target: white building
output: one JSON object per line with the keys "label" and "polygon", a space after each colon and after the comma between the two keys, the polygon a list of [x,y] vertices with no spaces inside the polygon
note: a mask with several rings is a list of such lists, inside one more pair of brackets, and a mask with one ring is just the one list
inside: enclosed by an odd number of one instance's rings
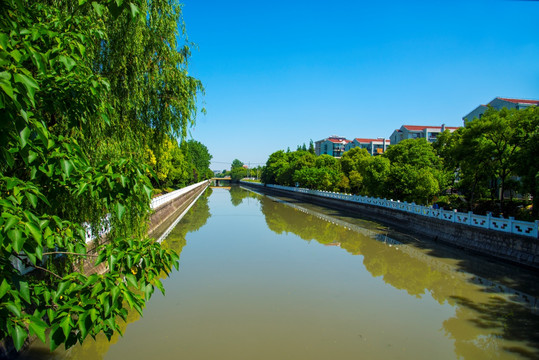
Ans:
{"label": "white building", "polygon": [[365,149],[372,155],[376,155],[381,154],[385,152],[390,143],[389,139],[380,138],[374,139],[360,138],[356,138],[345,145],[345,152],[353,148],[358,147]]}
{"label": "white building", "polygon": [[315,142],[315,152],[317,156],[324,154],[327,154],[337,158],[341,157],[345,150],[345,146],[351,141],[345,138],[334,135],[324,139]]}
{"label": "white building", "polygon": [[489,106],[495,109],[500,110],[503,108],[520,110],[532,106],[539,106],[539,100],[514,99],[510,98],[505,98],[495,97],[492,101],[485,105],[480,105],[472,111],[463,117],[464,125],[468,121],[470,121],[476,118],[480,118],[485,112]]}
{"label": "white building", "polygon": [[429,142],[434,142],[439,134],[446,130],[453,132],[460,127],[448,127],[443,124],[440,126],[428,126],[408,125],[404,125],[399,129],[395,130],[390,137],[390,141],[391,145],[397,144],[401,141],[406,139],[410,139],[425,138]]}

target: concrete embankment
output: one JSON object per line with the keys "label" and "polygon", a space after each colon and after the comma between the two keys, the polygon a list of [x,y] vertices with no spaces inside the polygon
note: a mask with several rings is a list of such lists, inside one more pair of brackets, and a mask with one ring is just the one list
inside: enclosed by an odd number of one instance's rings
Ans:
{"label": "concrete embankment", "polygon": [[364,218],[382,223],[401,231],[421,236],[434,241],[439,241],[452,246],[517,264],[539,270],[539,240],[534,238],[492,230],[484,229],[427,217],[393,209],[358,203],[344,200],[328,198],[307,194],[266,187],[259,184],[250,184],[243,181],[242,186],[253,188],[253,190],[267,194],[281,195],[337,209],[356,213]]}
{"label": "concrete embankment", "polygon": [[148,234],[160,242],[185,214],[207,188],[211,182],[208,181],[204,181],[186,188],[178,190],[176,194],[171,193],[172,197],[171,199],[165,199],[165,201],[161,203],[154,201],[152,206],[154,210],[150,217],[150,222]]}
{"label": "concrete embankment", "polygon": [[[148,236],[154,238],[160,242],[166,237],[170,231],[179,221],[207,188],[211,182],[204,181],[178,190],[173,192],[153,199],[151,205],[152,211],[150,218],[148,229]],[[101,274],[108,271],[108,263],[104,262],[97,266],[94,266],[94,258],[88,258],[84,263],[84,271],[87,276],[94,273]],[[89,249],[90,254],[94,253],[93,249]],[[108,241],[106,237],[103,237],[103,241]]]}

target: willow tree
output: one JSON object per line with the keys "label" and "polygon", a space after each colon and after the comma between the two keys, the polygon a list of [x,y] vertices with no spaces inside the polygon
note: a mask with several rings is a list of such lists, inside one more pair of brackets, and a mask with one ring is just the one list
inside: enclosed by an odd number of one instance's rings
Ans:
{"label": "willow tree", "polygon": [[[37,335],[44,343],[48,340],[52,349],[63,343],[67,347],[103,332],[110,338],[119,328],[117,319],[127,317],[126,305],[140,312],[156,287],[164,291],[158,277],[177,264],[178,255],[145,237],[151,191],[150,170],[142,161],[146,145],[155,146],[162,138],[184,136],[194,120],[197,91],[202,90],[200,82],[187,74],[189,47],[182,30],[180,5],[172,1],[112,0],[93,1],[79,0],[3,0],[0,9],[0,338],[12,340],[18,351],[29,335]],[[90,275],[84,273],[82,265],[90,260],[96,264],[105,264],[109,272]],[[108,242],[86,243],[86,236],[91,233],[98,239],[106,229]]]}

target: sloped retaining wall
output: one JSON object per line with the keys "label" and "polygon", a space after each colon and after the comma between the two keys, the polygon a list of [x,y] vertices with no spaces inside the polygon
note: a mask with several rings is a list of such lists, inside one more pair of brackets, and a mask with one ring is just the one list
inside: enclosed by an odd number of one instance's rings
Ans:
{"label": "sloped retaining wall", "polygon": [[209,185],[210,181],[205,181],[180,189],[166,195],[156,198],[152,202],[152,209],[154,211],[150,217],[149,236],[154,238],[160,242],[167,236],[170,231],[196,201]]}
{"label": "sloped retaining wall", "polygon": [[306,193],[288,191],[284,189],[266,187],[260,184],[242,182],[242,186],[251,187],[257,191],[272,194],[283,194],[287,196],[337,209],[341,209],[358,213],[365,218],[381,222],[395,228],[416,234],[457,247],[493,257],[539,270],[539,240],[535,238],[460,224],[393,209],[339,199],[318,196]]}

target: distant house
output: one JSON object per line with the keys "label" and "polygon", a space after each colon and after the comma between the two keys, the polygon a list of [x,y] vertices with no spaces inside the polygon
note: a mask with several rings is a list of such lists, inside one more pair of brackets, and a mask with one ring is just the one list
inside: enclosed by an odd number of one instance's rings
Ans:
{"label": "distant house", "polygon": [[341,157],[345,150],[345,146],[351,141],[345,138],[333,135],[325,139],[323,139],[315,142],[315,152],[317,156],[324,154],[327,154],[337,158]]}
{"label": "distant house", "polygon": [[399,129],[395,130],[390,137],[390,144],[393,145],[397,144],[401,141],[406,139],[410,139],[425,138],[429,142],[434,142],[439,134],[446,130],[452,132],[458,129],[460,127],[447,127],[443,124],[440,126],[428,126],[408,125],[404,125]]}
{"label": "distant house", "polygon": [[504,98],[496,97],[490,102],[486,105],[480,105],[472,111],[463,117],[464,124],[468,121],[470,121],[476,118],[480,118],[485,112],[489,106],[495,109],[500,110],[503,108],[520,110],[532,106],[539,106],[539,100],[514,99],[510,98]]}
{"label": "distant house", "polygon": [[385,152],[390,143],[390,140],[382,138],[372,139],[360,138],[356,138],[345,145],[345,152],[353,148],[357,147],[365,149],[372,155],[376,155],[381,154]]}

